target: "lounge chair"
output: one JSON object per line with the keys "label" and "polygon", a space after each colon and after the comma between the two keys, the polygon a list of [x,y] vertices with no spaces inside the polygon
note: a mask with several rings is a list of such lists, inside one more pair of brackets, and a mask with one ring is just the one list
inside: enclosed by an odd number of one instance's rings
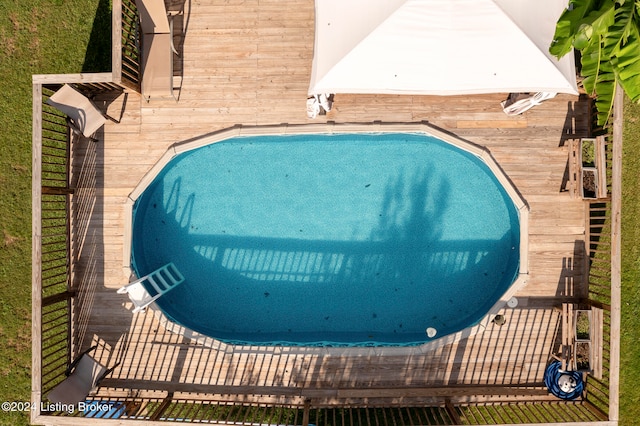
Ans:
{"label": "lounge chair", "polygon": [[533,107],[540,104],[546,100],[555,97],[557,93],[547,92],[539,92],[532,95],[514,94],[510,94],[508,99],[501,103],[504,113],[510,116],[513,116],[521,114]]}
{"label": "lounge chair", "polygon": [[107,118],[96,106],[90,99],[68,84],[64,84],[61,88],[52,95],[46,102],[67,115],[69,127],[74,131],[88,138],[95,140],[93,136],[105,123]]}
{"label": "lounge chair", "polygon": [[[120,288],[117,292],[120,294],[127,294],[134,305],[133,313],[142,312],[152,303],[164,294],[170,291],[183,282],[184,278],[180,272],[173,263],[170,263],[127,285]],[[152,289],[150,294],[147,288]],[[144,286],[148,283],[148,287]]]}
{"label": "lounge chair", "polygon": [[173,88],[173,60],[172,53],[178,54],[173,42],[173,14],[168,14],[163,0],[136,0],[136,5],[139,12],[141,33],[142,51],[142,59],[141,70],[142,74],[141,91],[147,101],[153,98],[164,98],[171,97],[175,100]]}
{"label": "lounge chair", "polygon": [[164,0],[136,0],[136,6],[139,12],[141,33],[144,34],[171,33],[171,28]]}
{"label": "lounge chair", "polygon": [[101,381],[117,367],[119,363],[108,369],[99,363],[88,353],[95,350],[97,346],[93,346],[78,356],[71,364],[65,372],[67,378],[55,387],[47,396],[48,400],[54,403],[60,403],[74,405],[85,400],[91,391],[99,385]]}
{"label": "lounge chair", "polygon": [[143,42],[142,69],[141,92],[148,103],[152,98],[166,98],[171,97],[175,98],[173,91],[173,62],[170,44],[171,34],[145,34]]}

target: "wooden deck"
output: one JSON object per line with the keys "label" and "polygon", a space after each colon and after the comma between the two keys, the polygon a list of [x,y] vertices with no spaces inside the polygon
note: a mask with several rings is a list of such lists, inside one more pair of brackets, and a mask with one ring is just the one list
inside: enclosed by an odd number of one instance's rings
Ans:
{"label": "wooden deck", "polygon": [[[185,3],[185,14],[178,26],[186,35],[175,39],[181,56],[176,62],[179,101],[163,100],[146,103],[134,92],[108,102],[109,114],[123,117],[120,123],[107,122],[101,142],[76,145],[73,151],[74,175],[72,180],[78,188],[74,197],[74,285],[79,291],[74,308],[74,341],[77,351],[98,343],[98,355],[105,364],[121,363],[104,386],[138,388],[142,392],[201,392],[209,394],[251,394],[272,395],[269,399],[313,399],[316,404],[385,400],[397,403],[428,401],[441,396],[470,400],[473,394],[505,400],[531,396],[547,398],[546,392],[525,387],[540,384],[551,353],[559,343],[559,314],[552,306],[584,294],[583,282],[585,221],[585,203],[566,192],[568,139],[587,136],[587,103],[563,94],[517,117],[506,117],[499,104],[508,94],[454,97],[338,95],[331,113],[308,121],[305,106],[314,42],[313,1],[303,0],[197,0]],[[492,325],[485,332],[430,352],[407,354],[395,349],[371,349],[356,356],[286,348],[248,347],[218,350],[192,344],[188,339],[165,331],[151,313],[132,315],[130,304],[114,291],[129,280],[123,272],[124,206],[128,195],[171,144],[239,124],[244,126],[313,123],[329,121],[338,123],[409,122],[426,121],[467,140],[487,147],[530,206],[529,265],[530,279],[518,295],[519,307],[502,311],[508,322],[503,326]]]}

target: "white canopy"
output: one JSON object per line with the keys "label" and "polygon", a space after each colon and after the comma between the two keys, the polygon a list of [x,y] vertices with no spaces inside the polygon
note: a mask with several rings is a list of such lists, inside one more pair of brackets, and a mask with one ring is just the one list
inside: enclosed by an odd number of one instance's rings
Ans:
{"label": "white canopy", "polygon": [[574,59],[571,53],[558,60],[548,52],[553,37],[557,20],[567,4],[569,0],[315,0],[316,19],[315,48],[309,94],[336,93],[430,94],[437,95],[524,92],[553,92],[577,94]]}

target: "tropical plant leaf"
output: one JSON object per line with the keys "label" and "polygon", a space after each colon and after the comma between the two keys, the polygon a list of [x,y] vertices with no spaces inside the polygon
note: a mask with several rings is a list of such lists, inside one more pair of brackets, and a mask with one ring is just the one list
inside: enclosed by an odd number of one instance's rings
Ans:
{"label": "tropical plant leaf", "polygon": [[549,49],[551,53],[560,58],[570,51],[572,47],[581,51],[583,85],[587,93],[596,98],[596,106],[598,114],[598,124],[604,126],[610,118],[617,82],[633,101],[640,101],[640,0],[571,0],[570,6],[559,18],[554,39]]}
{"label": "tropical plant leaf", "polygon": [[[613,73],[604,75],[602,79],[597,86],[595,102],[597,113],[597,124],[600,126],[605,126],[609,120],[613,109],[613,101],[615,97],[616,86],[615,81],[615,77]],[[612,80],[605,80],[604,78],[612,76]]]}
{"label": "tropical plant leaf", "polygon": [[633,102],[640,101],[640,35],[636,27],[635,34],[631,35],[627,40],[626,45],[620,49],[614,63],[614,68],[619,81],[625,92]]}
{"label": "tropical plant leaf", "polygon": [[601,59],[603,55],[602,43],[601,43],[599,38],[594,38],[589,45],[582,50],[581,62],[582,66],[581,73],[584,77],[583,84],[586,92],[591,95],[595,95],[597,85],[599,81],[599,77],[601,73],[612,72],[611,68],[607,70],[601,70],[602,66]]}
{"label": "tropical plant leaf", "polygon": [[587,23],[592,26],[596,34],[605,34],[615,22],[616,18],[616,2],[613,0],[605,0],[602,4],[600,8],[589,13],[582,23]]}
{"label": "tropical plant leaf", "polygon": [[553,41],[549,49],[550,53],[559,58],[570,52],[573,47],[574,40],[577,32],[584,18],[595,6],[597,0],[587,0],[575,1],[570,2],[570,7],[564,10],[557,23]]}
{"label": "tropical plant leaf", "polygon": [[590,44],[586,48],[582,50],[582,57],[581,61],[582,65],[581,73],[584,77],[583,81],[583,85],[588,94],[596,98],[596,107],[598,114],[598,124],[603,126],[607,122],[611,112],[613,103],[616,77],[613,65],[604,47],[605,43],[603,37],[593,37]]}
{"label": "tropical plant leaf", "polygon": [[635,7],[633,2],[623,2],[615,11],[614,20],[610,25],[604,35],[606,35],[606,44],[612,48],[612,56],[617,55],[620,49],[627,44],[629,37],[633,35],[634,29],[637,33],[637,24],[634,18]]}
{"label": "tropical plant leaf", "polygon": [[616,11],[615,22],[614,26],[623,26],[621,36],[622,36],[621,45],[627,44],[628,38],[638,33],[638,22],[640,5],[640,1],[628,1],[626,2],[622,0],[619,7]]}
{"label": "tropical plant leaf", "polygon": [[611,49],[611,62],[618,81],[627,95],[634,101],[640,101],[640,32],[638,28],[638,8],[640,8],[640,1],[625,1],[616,11],[615,22],[611,27],[605,42]]}
{"label": "tropical plant leaf", "polygon": [[594,30],[592,26],[587,24],[582,24],[579,28],[574,39],[573,44],[574,48],[581,50],[587,47],[591,41],[593,36]]}

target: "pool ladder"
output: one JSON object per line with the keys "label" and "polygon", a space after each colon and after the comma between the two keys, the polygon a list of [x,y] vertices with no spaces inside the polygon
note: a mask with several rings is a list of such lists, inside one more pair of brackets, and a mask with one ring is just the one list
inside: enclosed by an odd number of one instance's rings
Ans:
{"label": "pool ladder", "polygon": [[[135,281],[118,289],[117,293],[122,294],[127,294],[134,305],[133,313],[143,312],[147,307],[161,296],[175,288],[185,280],[183,276],[172,262]],[[153,295],[146,288],[153,288]]]}

